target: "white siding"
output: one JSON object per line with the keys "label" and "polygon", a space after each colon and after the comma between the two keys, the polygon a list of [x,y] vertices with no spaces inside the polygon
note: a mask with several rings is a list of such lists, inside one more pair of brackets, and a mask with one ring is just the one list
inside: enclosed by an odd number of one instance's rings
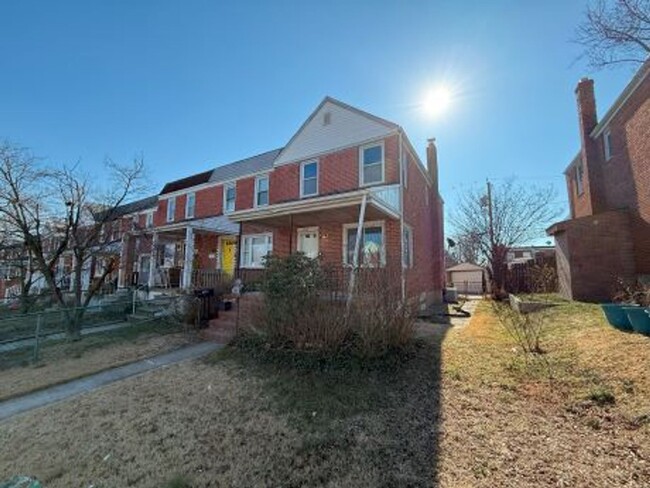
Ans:
{"label": "white siding", "polygon": [[[296,135],[287,147],[281,152],[274,165],[280,165],[292,162],[301,161],[333,150],[350,146],[374,139],[384,137],[394,131],[394,130],[358,112],[343,107],[327,100],[311,119]],[[324,124],[324,116],[327,112],[329,115],[329,124]]]}

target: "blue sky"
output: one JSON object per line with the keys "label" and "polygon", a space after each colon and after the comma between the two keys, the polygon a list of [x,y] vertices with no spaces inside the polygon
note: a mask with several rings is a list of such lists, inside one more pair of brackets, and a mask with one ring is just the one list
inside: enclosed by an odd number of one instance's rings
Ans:
{"label": "blue sky", "polygon": [[[435,136],[439,145],[441,190],[449,211],[462,187],[515,176],[523,181],[557,185],[559,204],[567,201],[561,172],[578,150],[577,120],[573,90],[578,79],[586,74],[595,78],[599,111],[602,116],[632,75],[630,67],[593,73],[581,61],[574,62],[581,49],[569,41],[585,7],[585,1],[365,1],[225,2],[209,1],[60,1],[3,0],[0,6],[3,27],[0,31],[0,137],[30,147],[34,153],[52,162],[77,162],[101,180],[103,158],[124,161],[143,154],[155,192],[167,181],[284,145],[324,96],[329,95],[403,125],[423,160],[426,137]],[[438,118],[426,118],[418,107],[429,88],[444,82],[456,95],[448,111]]]}

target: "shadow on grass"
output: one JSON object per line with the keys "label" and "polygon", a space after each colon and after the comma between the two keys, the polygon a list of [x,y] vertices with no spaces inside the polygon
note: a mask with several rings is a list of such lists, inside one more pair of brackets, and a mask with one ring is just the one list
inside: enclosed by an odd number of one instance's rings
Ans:
{"label": "shadow on grass", "polygon": [[288,423],[300,433],[301,442],[292,452],[294,457],[285,463],[276,462],[272,473],[266,473],[272,482],[284,486],[316,486],[320,485],[390,487],[399,486],[426,487],[437,486],[437,474],[441,369],[441,347],[449,324],[426,325],[430,330],[426,337],[415,340],[405,349],[390,351],[382,358],[364,358],[344,353],[328,357],[320,354],[270,349],[258,339],[240,340],[211,357],[209,361],[233,360],[243,367],[243,374],[254,375],[262,380],[264,393],[270,400],[267,407],[274,415],[286,417]]}

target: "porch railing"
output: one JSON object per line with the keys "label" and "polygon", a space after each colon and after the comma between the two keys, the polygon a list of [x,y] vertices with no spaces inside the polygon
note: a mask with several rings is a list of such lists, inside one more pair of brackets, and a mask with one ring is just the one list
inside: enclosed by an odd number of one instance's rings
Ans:
{"label": "porch railing", "polygon": [[400,184],[395,184],[393,185],[388,185],[371,188],[371,196],[379,200],[388,207],[398,213],[401,213]]}

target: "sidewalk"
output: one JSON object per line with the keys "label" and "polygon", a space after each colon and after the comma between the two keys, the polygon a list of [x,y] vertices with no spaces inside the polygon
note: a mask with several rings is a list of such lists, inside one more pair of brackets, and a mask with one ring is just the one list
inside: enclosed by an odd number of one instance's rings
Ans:
{"label": "sidewalk", "polygon": [[69,382],[5,401],[0,403],[0,422],[15,415],[60,401],[77,395],[95,390],[106,385],[156,369],[184,361],[199,358],[224,346],[210,342],[205,342],[189,346],[156,356],[111,369]]}

